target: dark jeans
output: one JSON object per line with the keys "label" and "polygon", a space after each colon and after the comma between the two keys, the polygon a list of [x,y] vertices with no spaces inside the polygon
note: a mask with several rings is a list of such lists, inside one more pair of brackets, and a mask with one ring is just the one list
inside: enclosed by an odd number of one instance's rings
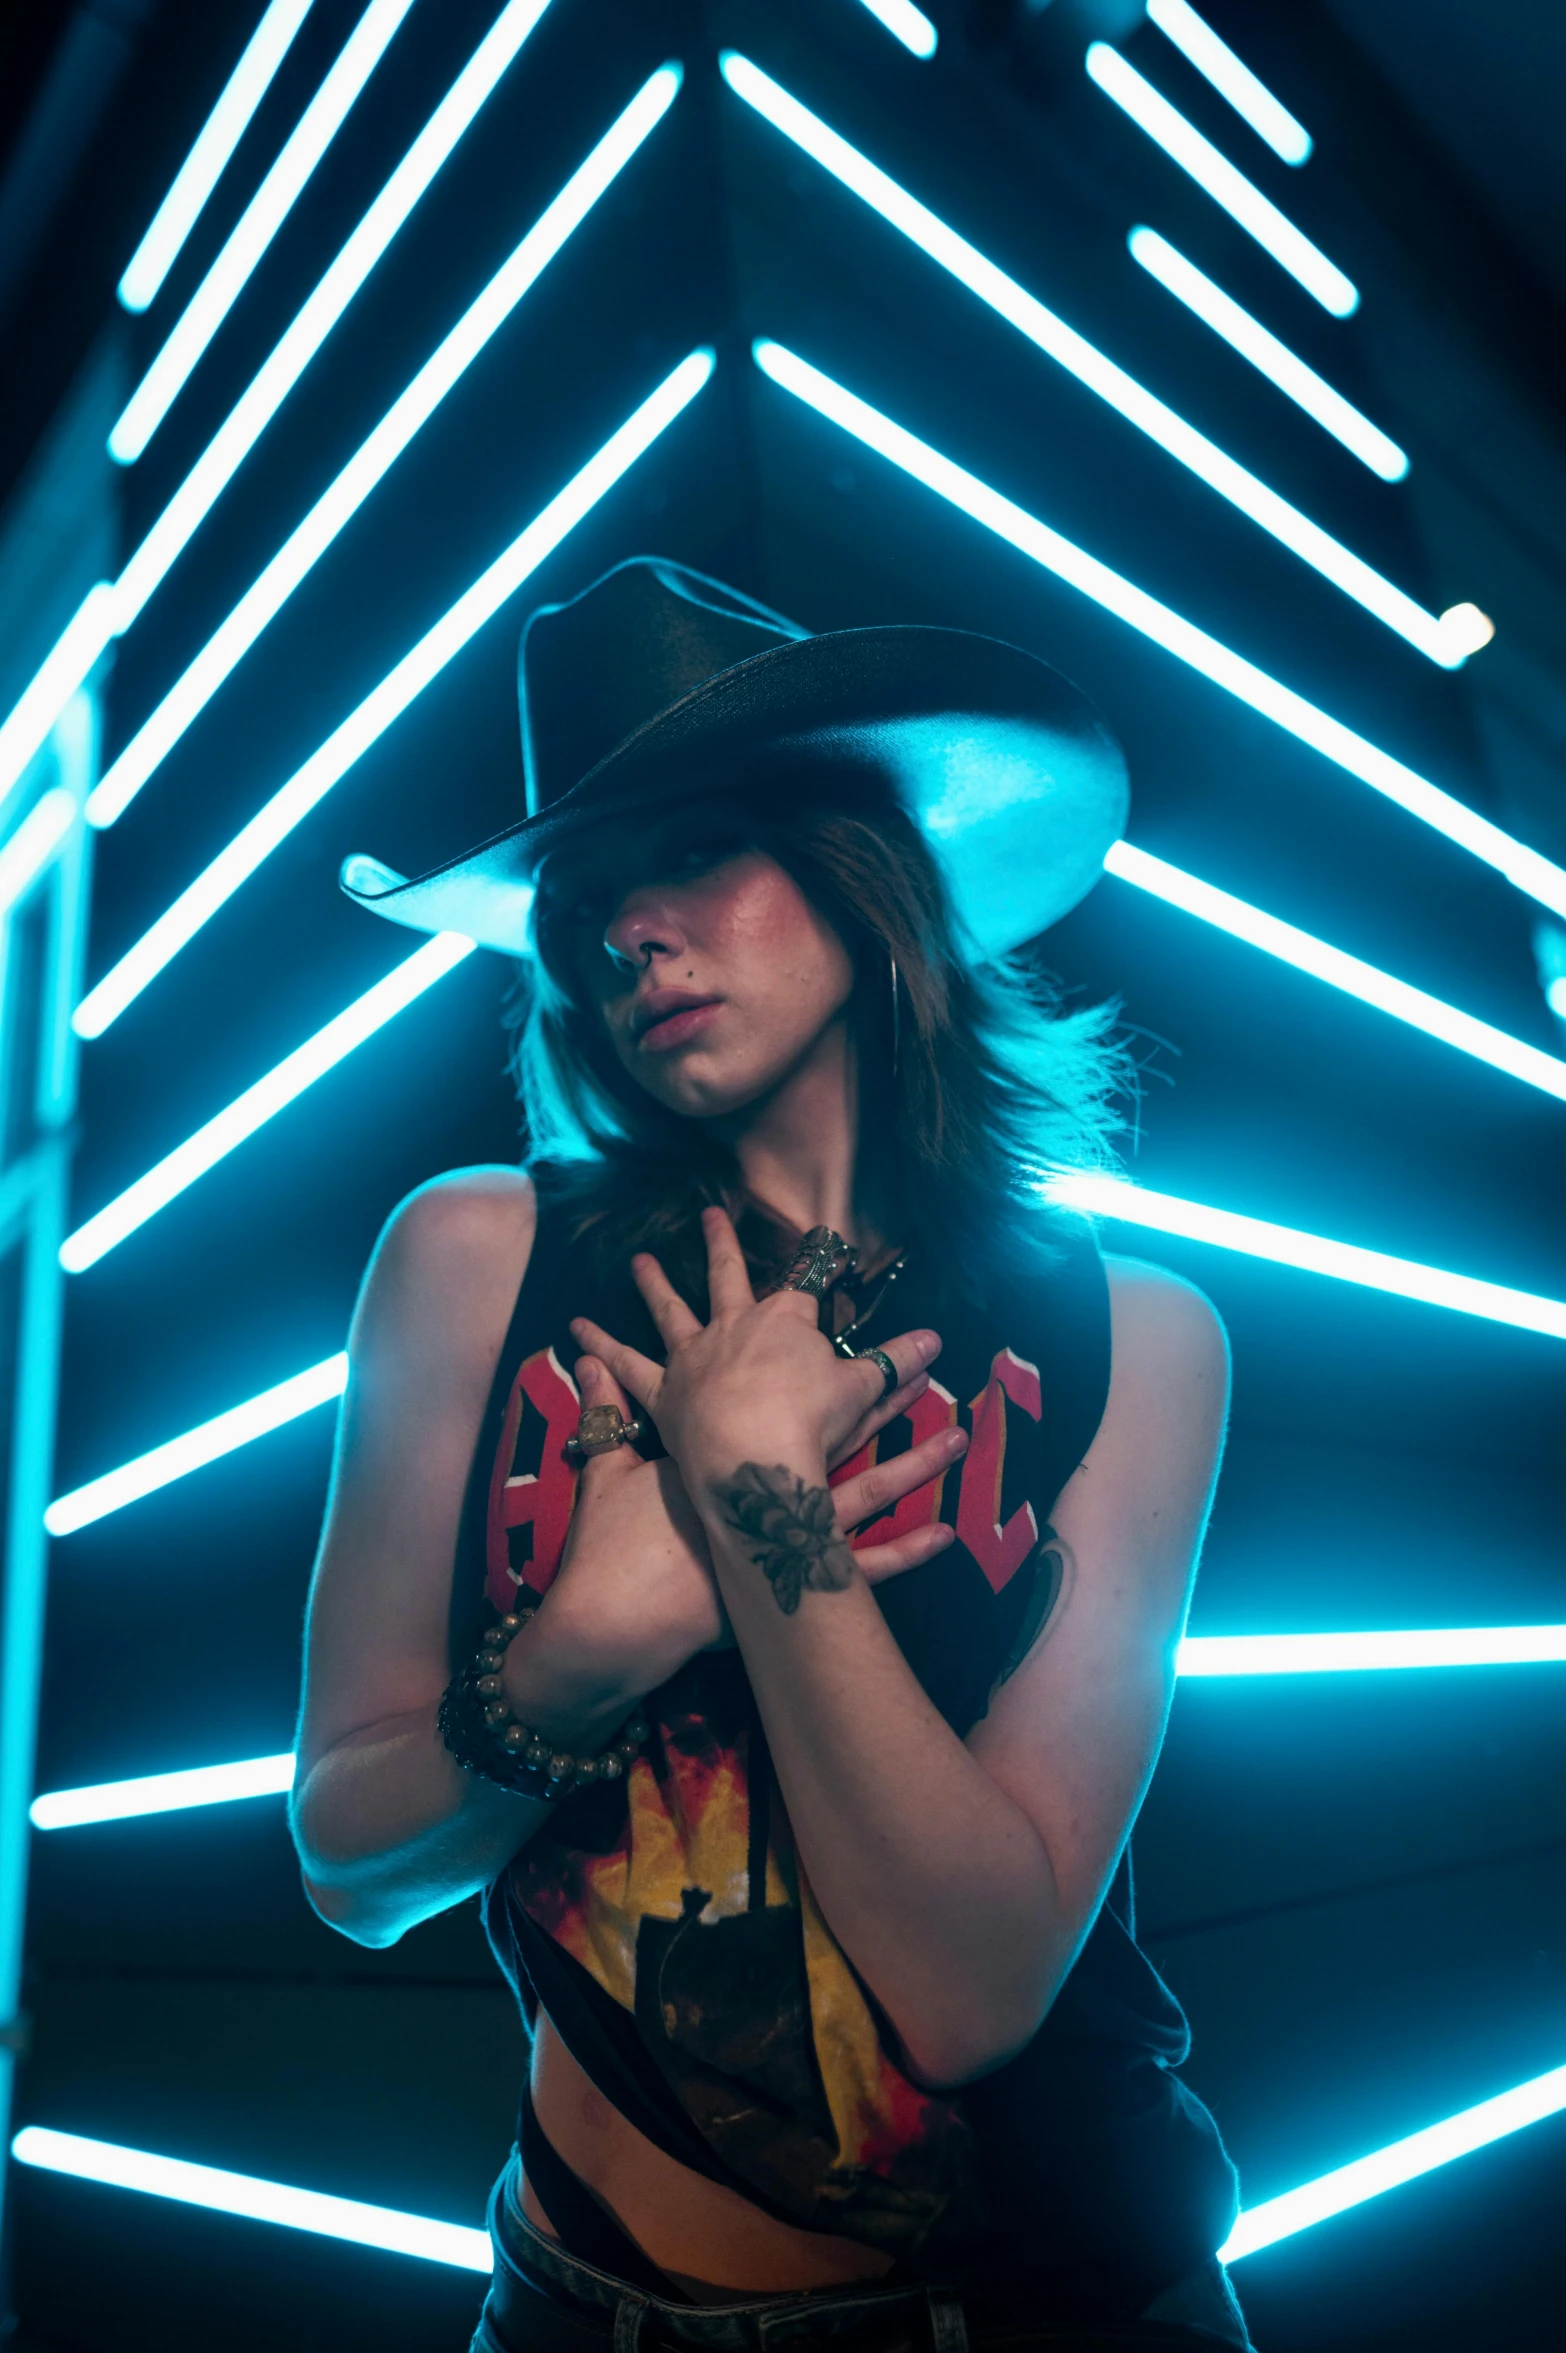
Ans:
{"label": "dark jeans", "polygon": [[514,2159],[492,2194],[489,2223],[495,2250],[495,2277],[469,2353],[668,2353],[685,2346],[709,2353],[814,2353],[818,2346],[840,2353],[1113,2353],[1198,2353],[1201,2347],[1251,2353],[1245,2326],[1222,2266],[1215,2261],[1159,2298],[1136,2321],[1092,2327],[1052,2324],[1046,2312],[965,2310],[964,2298],[951,2288],[866,2285],[702,2306],[667,2302],[574,2258],[536,2231],[519,2208],[519,2165]]}

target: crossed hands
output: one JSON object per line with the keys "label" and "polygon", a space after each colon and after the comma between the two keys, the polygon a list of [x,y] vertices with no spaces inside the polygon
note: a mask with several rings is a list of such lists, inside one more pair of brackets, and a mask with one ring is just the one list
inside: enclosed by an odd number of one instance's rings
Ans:
{"label": "crossed hands", "polygon": [[[924,1392],[941,1341],[932,1330],[908,1332],[884,1344],[900,1378],[889,1395],[874,1363],[840,1357],[818,1326],[816,1300],[785,1289],[757,1301],[734,1228],[723,1210],[704,1211],[712,1315],[703,1325],[650,1254],[632,1260],[632,1274],[668,1350],[662,1367],[583,1317],[571,1327],[584,1352],[575,1370],[583,1405],[614,1405],[630,1420],[634,1404],[655,1421],[669,1458],[649,1464],[628,1444],[585,1463],[567,1545],[538,1627],[553,1618],[557,1638],[586,1645],[600,1672],[625,1676],[628,1697],[651,1691],[698,1651],[732,1643],[701,1513],[693,1502],[746,1461],[783,1464],[819,1485]],[[841,1481],[831,1493],[843,1537],[952,1466],[966,1449],[966,1434],[950,1428],[893,1458]],[[857,1567],[874,1583],[922,1564],[952,1542],[952,1528],[937,1522],[855,1553]]]}

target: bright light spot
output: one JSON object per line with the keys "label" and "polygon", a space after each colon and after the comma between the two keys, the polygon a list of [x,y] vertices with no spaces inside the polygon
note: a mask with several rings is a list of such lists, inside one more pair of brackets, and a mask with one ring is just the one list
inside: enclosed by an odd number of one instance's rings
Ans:
{"label": "bright light spot", "polygon": [[665,65],[650,78],[351,458],[101,779],[86,803],[87,822],[102,829],[114,823],[269,623],[608,188],[672,103],[680,85],[682,68]]}
{"label": "bright light spot", "polygon": [[1335,316],[1348,317],[1358,307],[1359,294],[1352,282],[1114,48],[1097,40],[1087,50],[1085,67],[1097,86],[1324,307]]}
{"label": "bright light spot", "polygon": [[1305,164],[1312,151],[1312,139],[1300,123],[1184,0],[1147,0],[1147,16],[1282,159],[1295,167]]}
{"label": "bright light spot", "polygon": [[413,1],[371,0],[352,34],[112,429],[107,446],[115,461],[127,465],[139,458],[307,184]]}
{"label": "bright light spot", "polygon": [[778,343],[762,338],[752,345],[755,362],[774,381],[1004,540],[1265,717],[1506,876],[1510,882],[1556,913],[1566,915],[1566,871],[1480,816],[1138,588]]}
{"label": "bright light spot", "polygon": [[1566,1661],[1566,1624],[1343,1633],[1291,1634],[1184,1638],[1177,1655],[1177,1674],[1194,1678],[1477,1667]]}
{"label": "bright light spot", "polygon": [[312,0],[272,0],[125,271],[117,289],[120,304],[131,313],[143,312],[151,304],[245,131],[312,4]]}
{"label": "bright light spot", "polygon": [[474,942],[450,931],[437,935],[341,1012],[190,1137],[68,1237],[59,1249],[59,1262],[67,1272],[78,1273],[92,1266],[473,952]]}
{"label": "bright light spot", "polygon": [[[1383,480],[1392,482],[1404,479],[1410,468],[1406,453],[1274,335],[1153,230],[1139,226],[1130,233],[1128,245],[1134,260]],[[1458,650],[1444,614],[1440,623],[1450,648]]]}
{"label": "bright light spot", "polygon": [[0,848],[0,919],[31,886],[68,832],[76,816],[76,799],[68,787],[56,786],[39,798]]}
{"label": "bright light spot", "polygon": [[1044,306],[746,58],[726,51],[720,55],[721,71],[737,95],[1057,363],[1272,536],[1434,661],[1450,668],[1455,662],[1452,639],[1422,607],[1247,470]]}
{"label": "bright light spot", "polygon": [[117,626],[122,633],[141,611],[456,146],[543,13],[549,0],[511,0],[344,244],[216,434],[126,564],[115,586]]}
{"label": "bright light spot", "polygon": [[1561,1019],[1566,1021],[1566,974],[1551,981],[1546,992],[1546,1001],[1551,1012]]}
{"label": "bright light spot", "polygon": [[1559,1338],[1566,1338],[1566,1303],[1150,1190],[1110,1175],[1074,1172],[1048,1179],[1044,1189],[1049,1199],[1090,1217],[1100,1217],[1220,1246],[1246,1255]]}
{"label": "bright light spot", "polygon": [[1123,841],[1112,846],[1104,861],[1105,872],[1153,895],[1335,987],[1520,1080],[1566,1101],[1566,1062],[1545,1053],[1155,857]]}
{"label": "bright light spot", "polygon": [[73,1016],[73,1028],[84,1038],[99,1037],[301,821],[648,448],[708,381],[715,361],[710,350],[689,355],[293,775],[83,999]]}
{"label": "bright light spot", "polygon": [[231,2215],[293,2227],[358,2244],[438,2262],[488,2275],[492,2268],[492,2252],[487,2232],[31,2125],[14,2136],[11,2153],[19,2162],[102,2184],[149,2193]]}
{"label": "bright light spot", "polygon": [[1450,644],[1464,656],[1477,652],[1490,643],[1495,634],[1495,625],[1492,619],[1473,603],[1464,601],[1447,608],[1439,617],[1439,623]]}
{"label": "bright light spot", "polygon": [[937,31],[930,19],[909,0],[862,0],[862,5],[906,48],[917,57],[926,60],[935,54],[938,43]]}
{"label": "bright light spot", "polygon": [[0,727],[0,802],[25,770],[115,634],[115,588],[101,581],[90,590]]}
{"label": "bright light spot", "polygon": [[1242,2213],[1227,2243],[1218,2252],[1219,2261],[1231,2263],[1514,2132],[1566,2109],[1566,2069],[1564,2065]]}
{"label": "bright light spot", "polygon": [[34,1826],[44,1832],[288,1792],[294,1781],[294,1757],[290,1752],[225,1764],[200,1767],[43,1794],[34,1800],[29,1813]]}
{"label": "bright light spot", "polygon": [[347,1353],[339,1353],[53,1502],[44,1515],[47,1530],[56,1537],[67,1535],[256,1439],[343,1393],[348,1371]]}

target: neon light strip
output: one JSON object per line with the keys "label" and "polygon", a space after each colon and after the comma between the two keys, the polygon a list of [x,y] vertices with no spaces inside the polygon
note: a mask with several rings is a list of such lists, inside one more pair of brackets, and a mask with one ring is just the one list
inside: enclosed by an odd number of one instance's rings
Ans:
{"label": "neon light strip", "polygon": [[29,1813],[35,1829],[50,1831],[289,1792],[294,1780],[294,1754],[287,1752],[277,1755],[165,1773],[49,1793],[34,1799]]}
{"label": "neon light strip", "polygon": [[1304,128],[1259,79],[1184,0],[1147,0],[1147,16],[1248,124],[1284,161],[1297,168],[1309,159],[1314,144]]}
{"label": "neon light strip", "polygon": [[67,1535],[280,1427],[317,1406],[341,1396],[347,1380],[348,1358],[340,1352],[53,1502],[44,1515],[47,1530],[56,1537]]}
{"label": "neon light strip", "polygon": [[1358,308],[1359,294],[1351,280],[1114,49],[1102,41],[1093,41],[1086,54],[1086,68],[1093,82],[1332,315],[1346,318]]}
{"label": "neon light strip", "polygon": [[756,362],[774,381],[937,494],[1247,705],[1506,876],[1514,885],[1557,913],[1566,915],[1566,872],[1359,736],[1138,588],[789,351],[765,338],[752,346]]}
{"label": "neon light strip", "polygon": [[0,847],[0,920],[30,887],[67,834],[76,816],[76,796],[66,787],[60,785],[43,794]]}
{"label": "neon light strip", "polygon": [[1048,1179],[1043,1188],[1050,1199],[1082,1213],[1210,1243],[1244,1254],[1555,1337],[1566,1338],[1566,1303],[1150,1190],[1114,1176],[1071,1171]]}
{"label": "neon light strip", "polygon": [[348,1006],[106,1206],[68,1236],[58,1252],[61,1266],[71,1274],[91,1267],[466,958],[473,951],[474,941],[447,931],[434,937]]}
{"label": "neon light strip", "polygon": [[372,0],[236,225],[112,428],[107,447],[115,461],[128,465],[140,457],[307,184],[409,9],[413,0]]}
{"label": "neon light strip", "polygon": [[88,822],[100,828],[114,823],[262,632],[554,258],[673,103],[683,69],[667,64],[648,80],[329,486],[101,779],[87,803]]}
{"label": "neon light strip", "polygon": [[345,2241],[488,2274],[493,2267],[488,2232],[31,2125],[15,2135],[11,2154],[22,2163],[110,2186],[140,2191],[231,2215],[288,2226]]}
{"label": "neon light strip", "polygon": [[225,421],[127,563],[116,584],[117,626],[121,633],[130,626],[466,132],[544,12],[550,0],[511,0],[335,257]]}
{"label": "neon light strip", "polygon": [[1268,533],[1442,667],[1458,667],[1464,655],[1438,620],[1221,449],[1060,319],[745,57],[724,51],[719,66],[734,93],[1053,360]]}
{"label": "neon light strip", "polygon": [[707,382],[715,361],[710,350],[689,355],[293,775],[91,991],[73,1015],[73,1026],[82,1037],[99,1037],[258,867],[674,420]]}
{"label": "neon light strip", "polygon": [[1129,235],[1128,248],[1137,263],[1371,470],[1388,483],[1404,479],[1410,468],[1406,453],[1291,350],[1152,229],[1137,226]]}
{"label": "neon light strip", "polygon": [[1105,872],[1161,899],[1477,1059],[1566,1101],[1566,1063],[1505,1033],[1124,841],[1114,844],[1104,859]]}
{"label": "neon light strip", "polygon": [[1228,2241],[1218,2252],[1220,2260],[1229,2264],[1525,2127],[1566,2110],[1566,2069],[1564,2065],[1242,2213]]}
{"label": "neon light strip", "polygon": [[93,591],[0,730],[0,796],[7,790],[112,638],[128,630],[457,144],[548,5],[550,0],[511,0],[181,485],[128,561],[117,582]]}
{"label": "neon light strip", "polygon": [[151,304],[238,144],[312,5],[312,0],[272,0],[120,280],[117,299],[128,312],[141,313]]}
{"label": "neon light strip", "polygon": [[1566,1624],[1338,1633],[1185,1637],[1177,1652],[1177,1674],[1196,1678],[1455,1668],[1566,1662]]}
{"label": "neon light strip", "polygon": [[109,582],[99,582],[90,590],[0,727],[0,802],[21,777],[114,634],[115,591]]}
{"label": "neon light strip", "polygon": [[925,61],[935,54],[938,43],[937,31],[930,19],[909,0],[861,0],[861,4],[910,52]]}

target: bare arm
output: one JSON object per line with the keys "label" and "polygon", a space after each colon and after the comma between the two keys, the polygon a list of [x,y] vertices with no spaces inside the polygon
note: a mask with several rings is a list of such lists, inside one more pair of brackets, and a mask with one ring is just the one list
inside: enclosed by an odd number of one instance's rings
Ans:
{"label": "bare arm", "polygon": [[410,1926],[484,1885],[535,1830],[547,1809],[463,1772],[445,1750],[436,1727],[437,1703],[448,1679],[448,1614],[458,1529],[468,1472],[512,1305],[530,1253],[535,1218],[531,1187],[518,1171],[468,1170],[425,1187],[401,1206],[381,1237],[362,1290],[350,1338],[350,1370],[328,1510],[310,1596],[293,1825],[307,1893],[322,1917],[361,1944],[389,1945]]}
{"label": "bare arm", "polygon": [[[1111,1261],[1114,1369],[1105,1416],[1086,1461],[1060,1497],[1054,1521],[1068,1568],[1053,1620],[964,1745],[954,1737],[916,1683],[846,1551],[812,1514],[823,1471],[806,1415],[784,1410],[787,1382],[779,1358],[763,1418],[777,1438],[747,1443],[735,1406],[668,1420],[685,1442],[721,1588],[757,1695],[799,1847],[825,1918],[894,2023],[913,2070],[931,2084],[959,2084],[998,2066],[1036,2031],[1069,1970],[1110,1877],[1158,1754],[1172,1686],[1173,1660],[1221,1443],[1228,1377],[1221,1326],[1201,1296],[1159,1270]],[[733,1351],[723,1364],[714,1393],[737,1397],[743,1372]],[[764,1529],[753,1498],[770,1484],[776,1507]],[[815,1378],[818,1392],[834,1375],[823,1362]]]}

